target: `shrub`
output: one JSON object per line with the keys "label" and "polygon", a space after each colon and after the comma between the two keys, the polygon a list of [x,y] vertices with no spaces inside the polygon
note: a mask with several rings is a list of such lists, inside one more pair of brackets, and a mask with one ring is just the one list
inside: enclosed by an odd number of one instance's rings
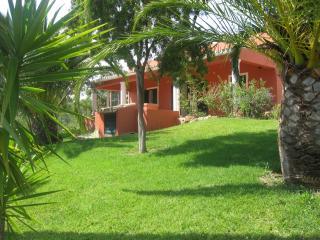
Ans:
{"label": "shrub", "polygon": [[188,114],[199,117],[207,115],[208,111],[206,103],[204,102],[202,98],[204,93],[206,93],[208,87],[208,82],[204,79],[200,77],[196,77],[191,75],[187,75],[185,80],[180,86],[181,91],[180,94],[180,104],[182,112],[182,115],[188,115]]}
{"label": "shrub", "polygon": [[265,87],[262,81],[256,82],[258,81],[251,81],[248,87],[236,86],[235,97],[236,102],[234,107],[240,112],[242,116],[246,117],[255,118],[262,118],[265,112],[270,110],[272,106],[272,96],[269,89]]}
{"label": "shrub", "polygon": [[277,104],[273,106],[270,112],[270,117],[271,119],[275,119],[278,120],[280,118],[281,106],[280,104]]}
{"label": "shrub", "polygon": [[231,84],[230,84],[226,82],[221,82],[220,84],[210,87],[209,88],[206,94],[204,95],[202,100],[207,104],[208,108],[215,112],[221,112],[225,115],[228,116],[232,116],[233,114],[233,107],[234,109],[233,103],[233,99],[232,88]]}
{"label": "shrub", "polygon": [[265,87],[263,81],[258,81],[252,80],[248,87],[239,85],[233,86],[228,82],[222,82],[216,86],[212,86],[207,92],[202,100],[207,104],[209,108],[216,112],[222,112],[226,116],[238,116],[254,118],[262,118],[265,112],[270,110],[272,106],[272,96],[269,89]]}

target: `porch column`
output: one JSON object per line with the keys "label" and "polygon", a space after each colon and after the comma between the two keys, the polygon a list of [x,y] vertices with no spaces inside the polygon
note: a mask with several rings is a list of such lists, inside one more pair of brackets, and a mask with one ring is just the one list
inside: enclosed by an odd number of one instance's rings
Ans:
{"label": "porch column", "polygon": [[125,105],[126,103],[126,85],[125,81],[121,81],[123,82],[120,82],[120,105]]}
{"label": "porch column", "polygon": [[173,111],[179,111],[180,113],[180,91],[179,87],[178,87],[174,85],[173,86]]}

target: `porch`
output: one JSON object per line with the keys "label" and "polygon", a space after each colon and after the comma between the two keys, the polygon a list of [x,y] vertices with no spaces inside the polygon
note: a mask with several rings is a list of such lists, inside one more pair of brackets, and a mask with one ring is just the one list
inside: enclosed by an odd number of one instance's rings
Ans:
{"label": "porch", "polygon": [[[130,77],[128,82],[121,79],[109,81],[97,86],[93,94],[93,101],[95,112],[95,130],[99,133],[99,137],[116,136],[137,132],[138,128],[137,119],[136,93],[135,81],[130,81]],[[144,103],[144,118],[147,131],[151,131],[174,126],[179,124],[179,111],[175,111],[173,109],[179,110],[179,107],[174,99],[169,99],[175,96],[178,98],[177,90],[172,87],[171,82],[165,81],[159,82],[150,80],[146,80],[145,96]]]}

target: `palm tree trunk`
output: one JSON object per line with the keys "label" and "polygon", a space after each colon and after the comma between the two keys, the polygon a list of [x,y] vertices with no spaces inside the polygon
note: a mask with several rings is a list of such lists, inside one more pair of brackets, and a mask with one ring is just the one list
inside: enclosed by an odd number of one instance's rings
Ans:
{"label": "palm tree trunk", "polygon": [[320,78],[313,76],[305,71],[302,73],[287,73],[284,79],[284,97],[282,105],[279,135],[279,149],[283,176],[287,182],[311,185],[320,185],[320,173]]}
{"label": "palm tree trunk", "polygon": [[146,130],[144,118],[144,69],[141,67],[137,67],[136,70],[137,99],[138,122],[138,135],[139,149],[139,153],[144,153],[147,151],[146,144]]}
{"label": "palm tree trunk", "polygon": [[232,72],[231,73],[231,77],[232,85],[234,85],[239,84],[240,80],[239,60],[241,49],[241,47],[237,45],[236,45],[232,47],[230,55],[231,61],[231,68]]}
{"label": "palm tree trunk", "polygon": [[236,109],[237,104],[236,104],[238,100],[236,96],[236,88],[240,83],[240,77],[239,60],[241,49],[241,47],[237,45],[234,45],[231,50],[230,56],[231,60],[231,76],[232,92],[233,98],[232,111],[234,116],[236,116],[238,111],[237,107]]}

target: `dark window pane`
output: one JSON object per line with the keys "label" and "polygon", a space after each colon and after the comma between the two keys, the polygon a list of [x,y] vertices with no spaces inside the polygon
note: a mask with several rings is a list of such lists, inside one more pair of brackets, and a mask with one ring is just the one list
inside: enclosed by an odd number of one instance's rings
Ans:
{"label": "dark window pane", "polygon": [[116,106],[120,104],[120,93],[118,92],[112,92],[111,95],[112,106]]}
{"label": "dark window pane", "polygon": [[246,75],[241,75],[239,80],[240,80],[239,84],[242,86],[245,86],[246,84],[246,79],[247,81]]}
{"label": "dark window pane", "polygon": [[144,93],[144,103],[149,103],[149,97],[148,90],[145,90]]}
{"label": "dark window pane", "polygon": [[146,103],[150,103],[157,104],[158,102],[158,93],[157,89],[152,89],[148,90],[145,90],[144,95],[144,102]]}
{"label": "dark window pane", "polygon": [[151,103],[156,104],[158,103],[157,89],[153,89],[151,90],[150,91],[150,96],[151,94],[150,99]]}

